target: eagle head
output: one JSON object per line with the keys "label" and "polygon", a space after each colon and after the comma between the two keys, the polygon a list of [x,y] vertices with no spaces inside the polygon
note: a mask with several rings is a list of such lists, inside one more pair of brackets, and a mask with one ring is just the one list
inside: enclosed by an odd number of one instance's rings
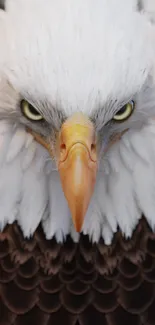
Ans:
{"label": "eagle head", "polygon": [[155,45],[154,8],[153,1],[121,0],[42,0],[6,0],[6,10],[0,12],[0,40],[1,44],[0,63],[0,180],[0,224],[2,229],[6,223],[17,220],[26,236],[32,235],[41,220],[48,239],[54,236],[61,242],[69,232],[76,241],[80,231],[89,235],[95,242],[101,235],[107,244],[111,242],[118,225],[126,237],[130,236],[139,218],[144,212],[152,227],[154,224],[154,188],[152,180],[155,175],[155,134],[154,127],[155,105],[154,57]]}

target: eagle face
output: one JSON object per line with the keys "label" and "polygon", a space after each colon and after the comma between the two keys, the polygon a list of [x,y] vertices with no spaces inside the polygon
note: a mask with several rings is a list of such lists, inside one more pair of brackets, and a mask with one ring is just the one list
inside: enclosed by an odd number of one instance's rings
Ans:
{"label": "eagle face", "polygon": [[69,232],[75,240],[78,240],[78,232],[82,231],[96,241],[102,236],[107,244],[111,243],[112,237],[118,226],[126,237],[130,236],[143,212],[153,228],[154,226],[154,188],[152,183],[155,171],[154,164],[154,148],[155,136],[154,132],[155,98],[154,69],[155,31],[149,15],[145,12],[145,2],[139,8],[137,0],[124,1],[104,0],[45,1],[39,0],[6,0],[6,12],[1,12],[0,23],[0,40],[1,44],[0,67],[0,88],[1,180],[0,189],[2,193],[0,201],[1,228],[17,219],[26,237],[32,235],[41,220],[48,239],[54,236],[61,242]]}

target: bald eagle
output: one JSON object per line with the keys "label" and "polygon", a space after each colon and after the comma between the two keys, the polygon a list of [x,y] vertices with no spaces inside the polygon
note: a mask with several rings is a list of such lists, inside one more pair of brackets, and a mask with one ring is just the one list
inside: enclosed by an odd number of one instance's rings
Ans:
{"label": "bald eagle", "polygon": [[5,0],[5,10],[0,10],[0,325],[39,325],[95,325],[155,325],[155,114],[155,0]]}

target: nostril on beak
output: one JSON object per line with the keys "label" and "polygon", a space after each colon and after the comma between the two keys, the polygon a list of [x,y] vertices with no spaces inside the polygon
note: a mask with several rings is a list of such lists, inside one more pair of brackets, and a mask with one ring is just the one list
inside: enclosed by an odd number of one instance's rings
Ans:
{"label": "nostril on beak", "polygon": [[63,144],[61,144],[60,148],[61,152],[65,152],[66,150],[66,146],[63,142]]}
{"label": "nostril on beak", "polygon": [[91,152],[94,153],[92,152],[96,151],[96,146],[93,142],[91,145]]}
{"label": "nostril on beak", "polygon": [[66,156],[66,152],[67,152],[65,143],[62,143],[60,146],[60,159],[63,160],[64,160]]}
{"label": "nostril on beak", "polygon": [[90,153],[92,160],[96,161],[96,159],[97,147],[95,143],[92,143],[90,149]]}

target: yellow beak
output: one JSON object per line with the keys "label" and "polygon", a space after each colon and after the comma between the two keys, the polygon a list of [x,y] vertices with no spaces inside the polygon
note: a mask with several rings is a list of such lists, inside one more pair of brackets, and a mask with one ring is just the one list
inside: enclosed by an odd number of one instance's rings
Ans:
{"label": "yellow beak", "polygon": [[87,117],[81,113],[79,113],[74,115],[70,118],[63,124],[59,135],[58,146],[58,168],[62,185],[63,190],[69,206],[72,216],[73,221],[76,231],[80,232],[89,203],[94,190],[94,186],[96,181],[97,163],[96,142],[95,131],[93,125]]}
{"label": "yellow beak", "polygon": [[[96,139],[94,127],[91,121],[85,115],[81,113],[77,113],[71,117],[63,124],[58,136],[56,147],[56,152],[58,168],[62,185],[62,188],[70,209],[74,225],[77,232],[80,232],[82,227],[85,215],[87,211],[94,188],[96,180],[97,166],[97,160]],[[51,151],[50,145],[43,139],[38,135],[31,132],[35,137],[37,141],[47,148],[51,155],[54,155]],[[59,199],[58,202],[59,205]]]}

